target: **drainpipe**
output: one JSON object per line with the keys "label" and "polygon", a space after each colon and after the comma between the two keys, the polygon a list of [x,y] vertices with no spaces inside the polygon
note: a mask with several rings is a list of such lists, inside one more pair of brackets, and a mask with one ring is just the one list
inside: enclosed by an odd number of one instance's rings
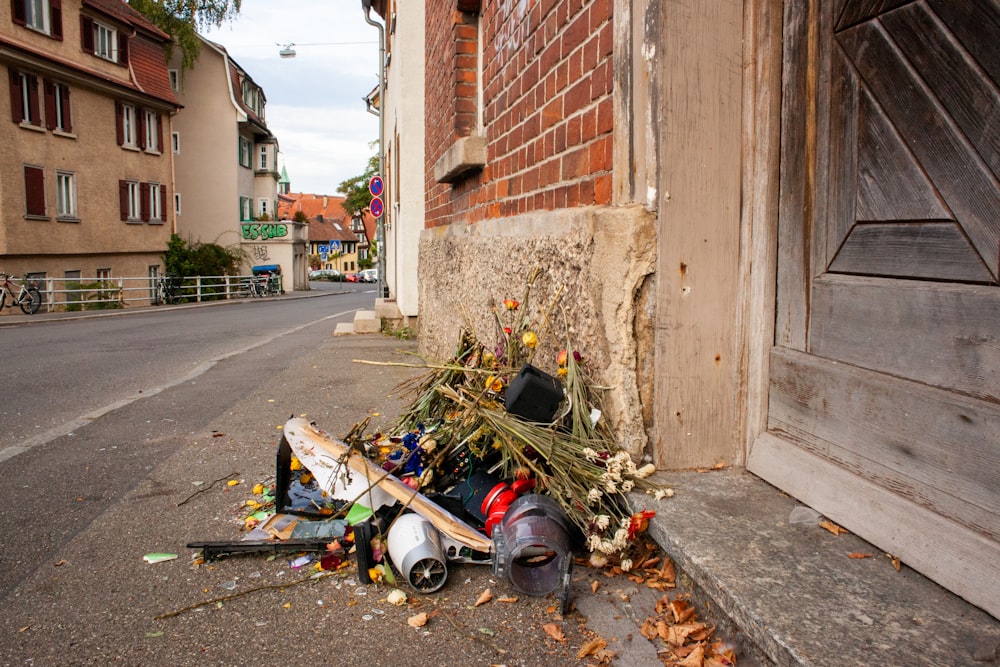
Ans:
{"label": "drainpipe", "polygon": [[379,276],[378,293],[380,297],[385,298],[389,297],[386,273],[385,219],[389,211],[389,179],[384,172],[385,125],[384,107],[385,101],[385,74],[384,70],[385,58],[385,33],[383,25],[371,19],[372,0],[361,0],[362,6],[365,13],[365,19],[368,24],[377,28],[379,33],[379,57],[378,66],[379,104],[377,112],[379,119],[378,173],[383,180],[384,187],[383,198],[385,203],[383,215],[376,220],[376,236],[379,254],[378,259]]}

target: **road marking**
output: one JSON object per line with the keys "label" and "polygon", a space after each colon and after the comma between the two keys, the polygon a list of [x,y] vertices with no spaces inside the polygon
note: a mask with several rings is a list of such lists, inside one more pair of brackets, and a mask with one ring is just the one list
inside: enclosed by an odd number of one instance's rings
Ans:
{"label": "road marking", "polygon": [[324,317],[275,334],[263,340],[258,340],[247,346],[223,354],[201,363],[188,373],[181,377],[161,386],[143,390],[142,394],[119,400],[97,409],[41,434],[29,438],[16,445],[11,445],[0,450],[0,463],[15,457],[32,449],[69,434],[103,416],[139,400],[150,397],[183,383],[188,382],[203,374],[220,362],[268,344],[274,340],[328,320],[354,313],[362,309],[352,309]]}

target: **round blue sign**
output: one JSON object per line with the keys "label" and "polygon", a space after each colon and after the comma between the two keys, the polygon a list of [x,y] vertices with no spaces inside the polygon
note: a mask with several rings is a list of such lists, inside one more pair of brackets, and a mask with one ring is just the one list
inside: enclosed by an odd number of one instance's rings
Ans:
{"label": "round blue sign", "polygon": [[380,197],[382,194],[384,189],[384,185],[383,181],[381,177],[376,175],[370,178],[369,187],[370,192],[373,197]]}
{"label": "round blue sign", "polygon": [[378,218],[382,216],[384,212],[384,206],[381,198],[376,196],[372,200],[370,204],[370,210],[373,217]]}

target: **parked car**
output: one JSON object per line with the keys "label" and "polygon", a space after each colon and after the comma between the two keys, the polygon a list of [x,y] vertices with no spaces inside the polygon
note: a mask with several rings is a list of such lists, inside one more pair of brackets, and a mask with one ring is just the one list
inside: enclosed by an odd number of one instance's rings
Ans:
{"label": "parked car", "polygon": [[347,282],[357,283],[359,280],[357,273],[345,273],[344,276],[344,280]]}
{"label": "parked car", "polygon": [[337,270],[315,270],[309,272],[308,276],[309,280],[319,280],[323,279],[336,281],[341,279],[341,273]]}
{"label": "parked car", "polygon": [[366,269],[358,272],[358,278],[360,282],[373,283],[378,282],[378,269]]}

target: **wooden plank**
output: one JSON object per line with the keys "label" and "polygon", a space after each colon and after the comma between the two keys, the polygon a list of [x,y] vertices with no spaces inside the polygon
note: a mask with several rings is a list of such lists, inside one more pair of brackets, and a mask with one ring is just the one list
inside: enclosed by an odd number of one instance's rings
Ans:
{"label": "wooden plank", "polygon": [[668,468],[700,466],[720,460],[732,461],[739,453],[739,438],[736,420],[736,397],[740,388],[738,335],[733,326],[739,303],[740,212],[743,50],[743,1],[737,0],[693,4],[679,0],[663,2],[664,19],[662,41],[658,48],[659,143],[658,225],[656,353],[656,464]]}
{"label": "wooden plank", "polygon": [[984,400],[1000,401],[1000,289],[995,286],[958,285],[830,274],[814,281],[814,315],[809,346],[812,353],[881,372],[908,378],[933,386],[961,392]]}
{"label": "wooden plank", "polygon": [[858,183],[858,159],[859,86],[855,72],[840,49],[835,49],[832,55],[831,96],[832,113],[830,117],[831,167],[828,187],[829,207],[829,218],[826,225],[827,252],[820,266],[825,269],[850,231],[858,215],[856,210],[857,190],[864,185]]}
{"label": "wooden plank", "polygon": [[990,283],[993,277],[983,260],[971,245],[958,224],[953,222],[913,222],[909,223],[870,223],[855,225],[828,269],[832,272],[864,274],[878,276]]}
{"label": "wooden plank", "polygon": [[[970,145],[990,168],[994,176],[1000,177],[1000,124],[991,110],[1000,109],[1000,90],[986,77],[976,63],[968,57],[967,53],[921,3],[915,3],[898,11],[886,15],[881,20],[891,38],[906,57],[967,139]],[[994,40],[1000,39],[1000,35],[994,35]]]}
{"label": "wooden plank", "polygon": [[914,0],[848,0],[839,14],[836,29],[841,30],[858,23],[872,19],[883,13]]}
{"label": "wooden plank", "polygon": [[803,448],[901,497],[1000,542],[1000,406],[882,374],[787,349],[776,348],[772,353],[769,431],[785,435]]}
{"label": "wooden plank", "polygon": [[998,35],[1000,35],[1000,3],[995,0],[977,0],[965,2],[957,2],[953,0],[925,0],[937,16],[943,21],[992,80],[995,84],[1000,85],[1000,49],[996,48]]}
{"label": "wooden plank", "polygon": [[1000,544],[941,516],[861,477],[774,434],[764,433],[756,440],[748,462],[748,469],[881,549],[898,557],[907,565],[1000,619]]}
{"label": "wooden plank", "polygon": [[[807,233],[812,227],[812,197],[808,192],[812,185],[812,166],[806,151],[808,123],[814,122],[815,102],[809,100],[808,78],[810,45],[810,27],[817,19],[810,10],[810,0],[790,0],[785,3],[783,40],[784,46],[782,84],[778,249],[776,289],[775,338],[776,344],[805,350],[809,289],[809,277]],[[811,113],[814,119],[808,122]]]}

